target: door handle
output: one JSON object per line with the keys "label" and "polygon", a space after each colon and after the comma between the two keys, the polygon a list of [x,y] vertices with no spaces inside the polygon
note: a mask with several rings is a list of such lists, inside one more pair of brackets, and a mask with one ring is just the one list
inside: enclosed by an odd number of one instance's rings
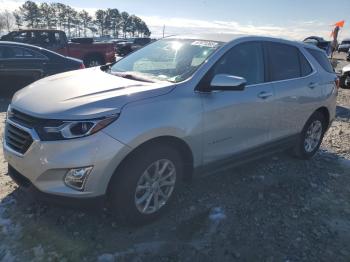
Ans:
{"label": "door handle", "polygon": [[317,85],[317,83],[312,82],[308,84],[308,86],[310,89],[314,89]]}
{"label": "door handle", "polygon": [[266,99],[269,97],[273,96],[273,93],[272,92],[268,92],[262,91],[264,92],[260,92],[257,96],[259,97],[257,98]]}

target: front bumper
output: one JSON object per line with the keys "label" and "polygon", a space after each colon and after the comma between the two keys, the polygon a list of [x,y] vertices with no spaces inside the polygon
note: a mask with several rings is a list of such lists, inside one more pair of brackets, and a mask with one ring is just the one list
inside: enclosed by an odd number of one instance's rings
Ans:
{"label": "front bumper", "polygon": [[[92,198],[104,196],[107,190],[108,184],[118,165],[130,151],[130,148],[101,131],[93,135],[86,137],[77,139],[58,141],[41,141],[35,140],[23,155],[16,154],[6,143],[4,139],[3,149],[5,158],[11,168],[28,180],[30,186],[42,193],[58,196],[72,198]],[[86,166],[94,166],[88,178],[83,191],[77,191],[64,184],[64,177],[71,168],[85,167]]]}
{"label": "front bumper", "polygon": [[106,196],[89,197],[79,198],[75,198],[57,195],[54,195],[49,193],[45,193],[39,190],[24,176],[17,171],[12,166],[8,165],[8,173],[11,178],[19,185],[21,189],[29,193],[35,197],[35,199],[49,203],[65,206],[77,208],[97,208],[101,207],[105,204],[106,200]]}

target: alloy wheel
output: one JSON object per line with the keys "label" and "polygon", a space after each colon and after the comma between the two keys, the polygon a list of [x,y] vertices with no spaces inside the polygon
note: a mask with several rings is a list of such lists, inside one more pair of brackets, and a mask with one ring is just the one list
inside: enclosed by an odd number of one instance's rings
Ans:
{"label": "alloy wheel", "polygon": [[316,149],[320,142],[321,141],[323,129],[322,124],[320,120],[315,120],[315,121],[311,123],[306,133],[305,139],[304,142],[304,148],[306,152],[310,153],[314,151]]}
{"label": "alloy wheel", "polygon": [[143,214],[151,214],[156,212],[167,203],[174,190],[176,181],[176,170],[175,166],[172,161],[166,159],[162,159],[154,162],[145,170],[139,179],[136,187],[135,196],[135,204],[139,212]]}

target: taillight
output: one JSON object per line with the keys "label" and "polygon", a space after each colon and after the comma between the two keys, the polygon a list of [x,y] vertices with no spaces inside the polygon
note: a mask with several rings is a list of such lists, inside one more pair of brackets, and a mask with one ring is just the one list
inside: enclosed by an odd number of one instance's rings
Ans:
{"label": "taillight", "polygon": [[81,62],[79,69],[85,69],[85,65],[82,63]]}

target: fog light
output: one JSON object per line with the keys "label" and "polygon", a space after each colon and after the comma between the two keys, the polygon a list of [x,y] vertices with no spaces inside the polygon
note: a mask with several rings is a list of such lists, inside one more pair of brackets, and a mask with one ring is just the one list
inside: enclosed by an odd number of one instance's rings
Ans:
{"label": "fog light", "polygon": [[83,168],[78,168],[70,169],[65,176],[64,181],[66,185],[74,189],[82,191],[84,189],[86,181],[93,167],[81,167]]}

